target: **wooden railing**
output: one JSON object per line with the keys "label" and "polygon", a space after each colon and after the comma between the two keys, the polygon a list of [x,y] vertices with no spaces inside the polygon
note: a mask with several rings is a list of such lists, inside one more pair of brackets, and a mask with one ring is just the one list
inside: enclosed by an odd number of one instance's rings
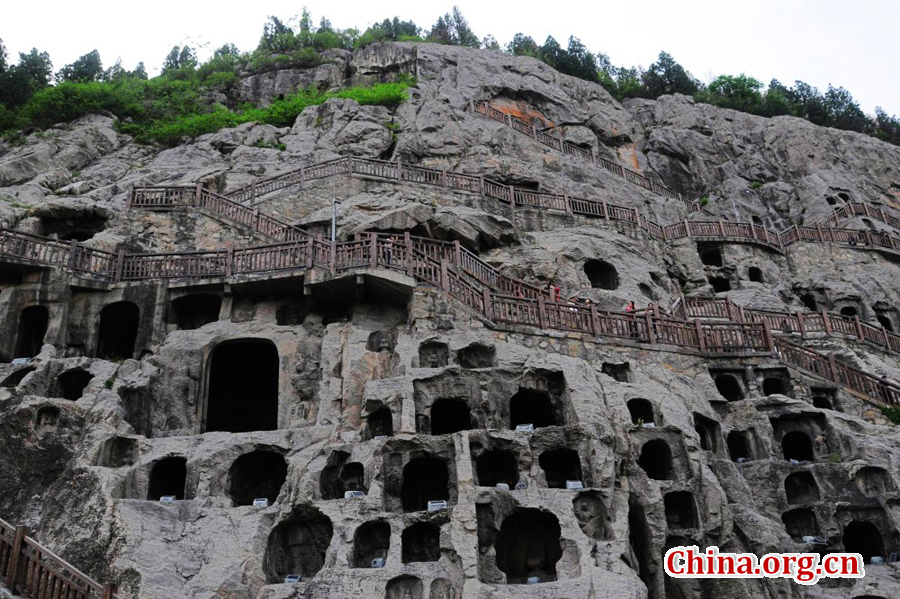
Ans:
{"label": "wooden railing", "polygon": [[0,519],[0,577],[9,591],[18,596],[28,599],[112,599],[117,597],[115,585],[109,583],[102,585],[96,582],[38,543],[28,535],[28,530],[25,526],[14,527]]}
{"label": "wooden railing", "polygon": [[819,312],[792,312],[749,309],[738,306],[728,299],[696,297],[678,298],[672,309],[672,313],[682,318],[720,318],[741,322],[767,322],[772,331],[790,334],[794,333],[804,336],[809,333],[823,333],[829,336],[836,334],[852,337],[875,346],[884,351],[900,355],[900,335],[878,326],[863,321],[857,316],[848,316],[823,310]]}
{"label": "wooden railing", "polygon": [[[96,271],[74,273],[105,280],[122,281],[177,278],[200,279],[266,275],[285,270],[304,271],[315,267],[334,274],[373,266],[405,271],[418,282],[438,287],[493,323],[550,329],[657,344],[664,344],[695,349],[710,357],[749,352],[770,353],[777,349],[771,333],[774,327],[781,332],[792,326],[789,313],[748,312],[731,304],[687,298],[680,300],[672,310],[673,317],[661,316],[658,310],[637,315],[597,310],[596,306],[554,302],[542,290],[501,274],[455,243],[438,242],[408,235],[400,236],[371,233],[349,242],[330,242],[307,235],[303,240],[248,248],[193,252],[116,255],[96,263]],[[77,243],[69,244],[67,253],[60,252],[56,241],[27,235],[27,243],[20,243],[21,234],[0,230],[0,253],[21,250],[57,266],[66,266],[83,248]],[[839,383],[878,401],[894,400],[893,385],[836,362],[828,372]],[[856,318],[850,321],[823,313],[821,325],[815,316],[796,320],[798,328],[852,334],[874,343],[879,337]],[[727,322],[688,321],[688,317],[725,318]],[[898,341],[882,335],[890,348]],[[812,352],[820,360],[834,360]],[[794,364],[806,369],[807,361]]]}
{"label": "wooden railing", "polygon": [[900,237],[879,232],[851,229],[836,229],[830,226],[844,217],[863,214],[880,220],[892,226],[900,224],[900,220],[864,203],[846,204],[835,209],[834,213],[816,226],[793,226],[780,233],[749,222],[683,220],[670,225],[662,225],[643,215],[635,209],[595,200],[517,188],[477,176],[422,167],[399,162],[353,157],[345,157],[318,164],[297,168],[223,195],[196,186],[192,187],[137,187],[132,190],[130,205],[137,208],[169,210],[195,206],[236,224],[250,228],[276,241],[296,241],[304,238],[305,233],[298,228],[241,203],[264,193],[299,183],[339,175],[361,176],[391,181],[435,185],[462,192],[479,193],[513,209],[518,207],[564,212],[584,216],[631,223],[643,230],[652,238],[666,242],[684,238],[707,239],[754,243],[779,252],[787,246],[801,241],[846,243],[852,247],[881,248],[900,252]]}

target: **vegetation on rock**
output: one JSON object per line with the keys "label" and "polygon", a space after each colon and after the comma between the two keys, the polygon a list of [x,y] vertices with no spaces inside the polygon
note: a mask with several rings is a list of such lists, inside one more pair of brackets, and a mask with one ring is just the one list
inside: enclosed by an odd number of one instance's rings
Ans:
{"label": "vegetation on rock", "polygon": [[[0,39],[0,131],[49,126],[90,112],[107,111],[130,121],[121,127],[144,141],[157,141],[167,144],[178,143],[179,139],[259,118],[264,122],[290,124],[284,120],[295,108],[326,100],[325,94],[306,90],[263,115],[257,107],[237,106],[233,96],[242,76],[279,69],[316,67],[326,60],[321,53],[333,50],[351,50],[377,42],[401,41],[424,42],[484,48],[519,56],[531,56],[568,75],[598,83],[618,99],[655,97],[675,93],[691,95],[698,101],[767,117],[787,115],[803,118],[815,124],[863,133],[900,146],[900,120],[877,107],[874,116],[866,115],[846,88],[829,86],[825,93],[800,80],[791,88],[774,79],[767,85],[748,75],[721,75],[705,86],[665,51],[648,68],[615,66],[606,54],[590,52],[577,37],[570,36],[565,48],[550,35],[541,46],[531,37],[518,32],[503,49],[491,34],[480,40],[456,6],[427,30],[397,17],[377,22],[361,33],[357,28],[337,29],[324,16],[315,27],[311,13],[304,7],[300,16],[286,21],[270,15],[255,51],[242,53],[232,44],[223,45],[202,65],[191,47],[174,47],[164,60],[161,76],[148,80],[143,62],[128,72],[118,63],[105,70],[96,49],[59,70],[54,77],[49,55],[36,49],[20,54],[18,65],[7,64],[6,52]],[[397,92],[384,87],[374,93],[390,95],[388,102],[396,102]]]}

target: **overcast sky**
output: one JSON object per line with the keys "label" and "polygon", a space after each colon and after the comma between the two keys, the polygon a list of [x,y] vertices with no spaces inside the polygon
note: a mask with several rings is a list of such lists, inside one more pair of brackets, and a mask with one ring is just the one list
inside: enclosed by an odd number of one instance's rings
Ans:
{"label": "overcast sky", "polygon": [[[717,75],[747,73],[766,83],[773,78],[790,85],[798,78],[825,91],[829,84],[848,88],[866,113],[874,113],[875,106],[882,106],[888,113],[900,115],[900,32],[900,2],[893,0],[759,0],[736,3],[728,0],[644,0],[640,2],[495,2],[460,0],[456,2],[477,36],[493,35],[504,46],[517,31],[530,35],[540,44],[551,34],[564,46],[569,35],[578,36],[591,51],[607,53],[615,65],[650,65],[662,49],[670,53],[697,78],[707,83]],[[200,58],[207,58],[215,48],[229,42],[246,51],[255,48],[268,14],[285,20],[299,13],[304,1],[215,2],[157,0],[149,2],[51,1],[39,2],[7,2],[0,11],[0,35],[12,59],[32,47],[49,52],[56,70],[96,47],[107,67],[119,57],[128,70],[143,60],[151,74],[155,74],[172,45],[188,43],[200,47]],[[429,29],[439,15],[452,9],[453,0],[443,3],[401,0],[391,2],[306,0],[315,22],[326,15],[335,27],[364,29],[372,23],[395,15]]]}

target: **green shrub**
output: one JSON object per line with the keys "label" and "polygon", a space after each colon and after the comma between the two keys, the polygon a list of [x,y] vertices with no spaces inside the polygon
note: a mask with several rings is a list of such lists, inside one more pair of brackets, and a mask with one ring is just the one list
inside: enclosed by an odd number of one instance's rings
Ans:
{"label": "green shrub", "polygon": [[881,407],[879,408],[883,416],[891,422],[895,424],[900,424],[900,406],[891,406],[887,407]]}
{"label": "green shrub", "polygon": [[709,202],[710,201],[708,196],[704,195],[704,196],[700,198],[699,203],[700,206],[706,206]]}
{"label": "green shrub", "polygon": [[750,183],[750,188],[753,189],[757,189],[761,187],[762,187],[763,183],[761,181],[755,180]]}

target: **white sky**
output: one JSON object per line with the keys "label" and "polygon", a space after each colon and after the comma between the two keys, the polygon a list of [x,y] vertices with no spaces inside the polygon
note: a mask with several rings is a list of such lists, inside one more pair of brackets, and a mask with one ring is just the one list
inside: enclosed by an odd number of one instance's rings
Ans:
{"label": "white sky", "polygon": [[[338,28],[356,27],[363,31],[372,22],[395,16],[428,28],[456,2],[478,36],[492,34],[504,46],[517,31],[530,35],[540,44],[551,34],[564,46],[570,34],[579,37],[591,51],[604,51],[617,66],[650,65],[662,49],[670,53],[697,78],[707,83],[718,74],[749,74],[766,83],[773,77],[790,86],[798,78],[825,91],[829,83],[849,89],[866,113],[874,113],[875,106],[882,106],[888,113],[900,115],[900,31],[900,3],[893,0],[761,0],[737,2],[726,0],[668,0],[565,2],[487,2],[483,0],[449,0],[440,3],[409,0],[380,2],[305,0],[316,23],[323,14]],[[217,2],[157,0],[153,2],[65,1],[51,0],[43,2],[6,2],[0,10],[0,35],[13,61],[34,46],[50,54],[55,70],[96,48],[108,67],[120,56],[127,70],[143,59],[151,75],[156,73],[172,45],[190,43],[206,58],[223,43],[234,43],[242,50],[254,49],[269,14],[285,20],[299,13],[305,2],[276,0],[264,2]]]}

